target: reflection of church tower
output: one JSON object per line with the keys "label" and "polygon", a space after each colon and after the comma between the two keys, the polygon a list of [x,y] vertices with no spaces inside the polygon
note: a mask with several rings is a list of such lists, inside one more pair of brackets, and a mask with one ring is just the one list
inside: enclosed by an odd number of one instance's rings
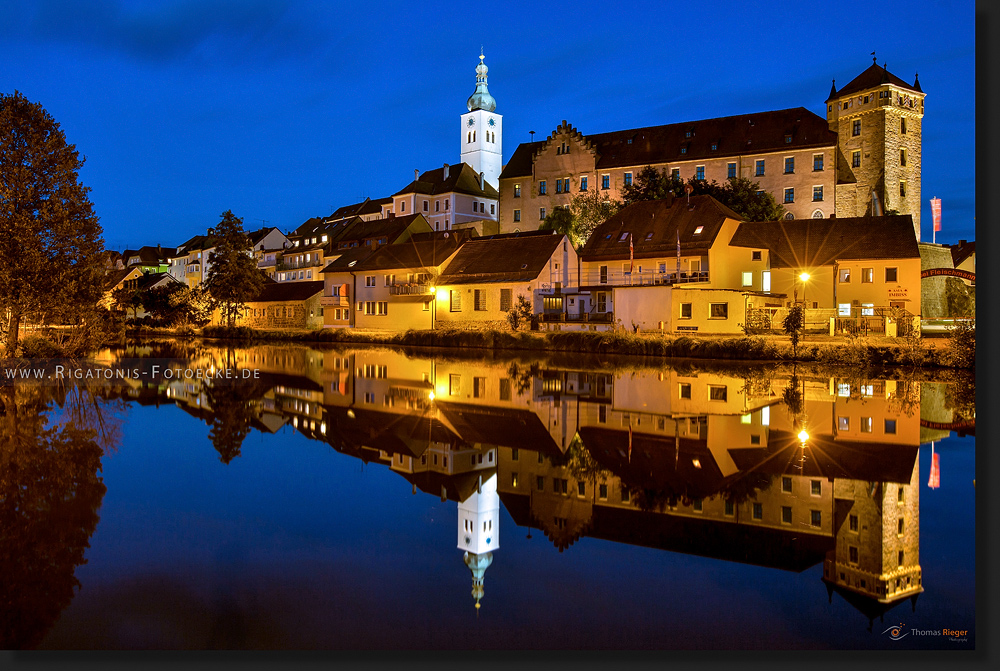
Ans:
{"label": "reflection of church tower", "polygon": [[483,582],[485,572],[492,562],[492,551],[499,548],[499,496],[497,492],[497,475],[494,471],[489,477],[481,482],[477,490],[458,505],[458,548],[465,550],[464,561],[471,571],[473,578],[472,595],[475,599],[475,605],[478,610],[483,593]]}
{"label": "reflection of church tower", "polygon": [[502,169],[502,116],[495,112],[496,102],[487,89],[487,75],[488,69],[483,62],[484,56],[480,55],[480,63],[476,68],[476,89],[467,102],[468,112],[461,116],[461,161],[471,166],[477,174],[482,172],[484,180],[495,188],[499,189],[499,176]]}
{"label": "reflection of church tower", "polygon": [[917,596],[923,591],[919,552],[919,450],[909,483],[871,482],[856,480],[834,480],[836,546],[825,558],[823,579],[830,595],[835,591],[872,621],[906,599],[911,597],[914,610]]}

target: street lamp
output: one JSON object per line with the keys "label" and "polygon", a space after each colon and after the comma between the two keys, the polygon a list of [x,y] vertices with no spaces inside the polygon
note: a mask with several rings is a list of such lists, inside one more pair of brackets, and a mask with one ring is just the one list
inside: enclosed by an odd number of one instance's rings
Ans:
{"label": "street lamp", "polygon": [[800,281],[802,282],[803,296],[803,303],[806,304],[806,297],[805,295],[806,283],[810,278],[810,274],[806,272],[802,272],[799,276]]}

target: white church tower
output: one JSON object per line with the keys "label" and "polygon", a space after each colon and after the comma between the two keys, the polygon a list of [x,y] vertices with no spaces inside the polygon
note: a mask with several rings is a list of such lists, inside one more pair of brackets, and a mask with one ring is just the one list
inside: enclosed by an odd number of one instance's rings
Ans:
{"label": "white church tower", "polygon": [[495,113],[496,101],[488,92],[487,83],[487,75],[488,69],[483,62],[485,57],[480,53],[480,63],[476,68],[476,89],[467,102],[468,112],[462,115],[460,132],[461,142],[460,160],[469,165],[478,173],[483,173],[485,182],[499,190],[499,178],[502,168],[502,116]]}
{"label": "white church tower", "polygon": [[497,476],[495,472],[482,482],[477,491],[458,505],[458,548],[465,551],[463,558],[465,564],[471,570],[473,578],[472,596],[476,599],[475,608],[480,608],[479,602],[483,595],[483,584],[485,571],[493,561],[492,551],[499,548],[499,496],[497,492]]}

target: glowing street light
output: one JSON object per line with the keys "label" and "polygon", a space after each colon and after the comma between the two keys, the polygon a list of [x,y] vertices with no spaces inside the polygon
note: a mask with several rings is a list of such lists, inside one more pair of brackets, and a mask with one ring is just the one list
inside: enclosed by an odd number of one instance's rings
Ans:
{"label": "glowing street light", "polygon": [[810,436],[804,428],[796,435],[802,444],[808,441]]}

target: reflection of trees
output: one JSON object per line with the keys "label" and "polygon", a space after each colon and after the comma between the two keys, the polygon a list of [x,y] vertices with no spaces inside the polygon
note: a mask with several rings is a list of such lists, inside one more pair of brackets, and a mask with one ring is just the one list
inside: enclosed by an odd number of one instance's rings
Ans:
{"label": "reflection of trees", "polygon": [[[0,578],[0,644],[5,650],[37,647],[81,585],[74,576],[75,567],[86,562],[83,555],[99,519],[98,512],[106,489],[99,474],[101,455],[117,437],[116,425],[107,418],[103,405],[86,389],[59,390],[49,387],[24,385],[0,387]],[[53,401],[64,402],[61,413],[54,406]]]}
{"label": "reflection of trees", "polygon": [[782,393],[782,398],[788,412],[792,417],[797,419],[803,410],[803,396],[797,375],[793,373],[789,380],[788,384]]}
{"label": "reflection of trees", "polygon": [[975,371],[954,371],[950,377],[945,392],[945,408],[953,411],[955,422],[961,421],[974,420],[976,415]]}
{"label": "reflection of trees", "polygon": [[773,482],[775,475],[756,471],[745,474],[721,489],[719,493],[724,499],[738,505],[751,501],[756,501],[759,493],[769,490]]}
{"label": "reflection of trees", "polygon": [[534,362],[526,367],[521,367],[516,361],[509,364],[508,371],[508,375],[512,380],[519,396],[524,394],[530,391],[532,379],[541,375],[541,368],[539,362]]}
{"label": "reflection of trees", "polygon": [[227,465],[233,459],[239,456],[242,444],[249,433],[251,424],[257,415],[257,405],[255,401],[261,397],[266,389],[259,381],[249,380],[220,380],[207,387],[207,393],[213,416],[210,426],[209,438],[220,455],[220,460]]}
{"label": "reflection of trees", "polygon": [[613,477],[612,472],[604,468],[593,457],[584,445],[578,434],[576,434],[570,444],[566,453],[566,466],[569,473],[578,481],[590,482],[592,486],[599,480],[605,480]]}
{"label": "reflection of trees", "polygon": [[647,512],[663,512],[669,506],[676,506],[678,503],[678,494],[670,488],[652,488],[646,487],[631,490],[633,504],[641,510]]}

